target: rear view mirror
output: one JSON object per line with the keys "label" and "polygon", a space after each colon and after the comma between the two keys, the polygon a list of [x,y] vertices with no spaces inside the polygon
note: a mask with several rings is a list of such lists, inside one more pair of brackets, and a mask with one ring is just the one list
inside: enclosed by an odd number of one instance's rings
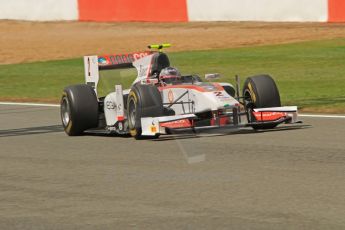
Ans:
{"label": "rear view mirror", "polygon": [[205,79],[209,81],[213,80],[214,79],[219,79],[220,78],[220,74],[216,73],[211,73],[213,74],[205,74]]}

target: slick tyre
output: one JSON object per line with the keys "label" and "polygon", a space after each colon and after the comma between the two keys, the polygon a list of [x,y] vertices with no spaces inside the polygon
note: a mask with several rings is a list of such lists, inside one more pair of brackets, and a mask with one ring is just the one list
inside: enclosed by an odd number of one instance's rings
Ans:
{"label": "slick tyre", "polygon": [[[251,113],[252,109],[256,108],[281,107],[280,95],[277,87],[274,81],[271,76],[267,75],[258,75],[251,77],[247,78],[244,84],[243,91],[243,95],[245,102],[246,107],[248,114],[251,118],[248,120],[256,122],[255,117]],[[253,128],[256,129],[269,129],[273,128],[277,125],[275,124],[262,125],[254,125]]]}
{"label": "slick tyre", "polygon": [[62,123],[64,130],[69,136],[73,136],[82,135],[84,131],[88,129],[95,128],[98,126],[98,101],[96,95],[94,91],[91,86],[85,85],[73,85],[65,88],[62,95],[60,105],[60,111]]}
{"label": "slick tyre", "polygon": [[142,136],[141,117],[154,117],[163,116],[164,111],[163,108],[163,104],[160,92],[159,91],[156,86],[150,85],[143,85],[137,84],[132,87],[127,100],[127,115],[130,133],[134,138],[139,139],[149,139],[160,137],[158,135],[151,137],[146,137]]}

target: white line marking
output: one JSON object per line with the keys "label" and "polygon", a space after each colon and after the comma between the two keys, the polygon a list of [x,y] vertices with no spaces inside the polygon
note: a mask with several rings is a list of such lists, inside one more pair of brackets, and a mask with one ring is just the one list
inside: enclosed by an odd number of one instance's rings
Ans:
{"label": "white line marking", "polygon": [[333,115],[327,114],[323,115],[317,114],[300,114],[297,116],[304,117],[320,118],[345,118],[345,115]]}
{"label": "white line marking", "polygon": [[[58,104],[54,104],[36,103],[28,103],[10,102],[0,102],[0,105],[13,105],[28,106],[32,106],[49,107],[60,107],[60,105]],[[321,118],[345,118],[345,115],[341,115],[325,114],[324,115],[318,114],[300,114],[297,116],[304,117]]]}
{"label": "white line marking", "polygon": [[47,107],[60,107],[60,105],[58,104],[53,104],[37,103],[28,103],[6,102],[0,102],[0,105],[12,105],[27,106],[32,106]]}

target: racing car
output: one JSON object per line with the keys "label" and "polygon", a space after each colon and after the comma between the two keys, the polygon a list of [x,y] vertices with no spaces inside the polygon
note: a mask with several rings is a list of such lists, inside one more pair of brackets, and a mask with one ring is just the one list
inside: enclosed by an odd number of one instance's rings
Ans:
{"label": "racing car", "polygon": [[[71,136],[82,135],[85,131],[94,130],[103,130],[120,135],[129,135],[137,139],[157,138],[161,135],[183,132],[194,132],[212,129],[240,129],[244,127],[251,127],[255,129],[271,129],[280,124],[291,124],[298,123],[297,106],[290,106],[282,107],[278,89],[273,79],[268,75],[258,75],[249,77],[245,80],[242,90],[240,90],[238,77],[236,77],[236,87],[229,83],[216,82],[220,75],[216,73],[210,74],[205,74],[205,79],[193,74],[183,75],[175,68],[171,67],[168,55],[161,50],[170,46],[170,44],[149,45],[147,51],[124,54],[84,56],[85,84],[67,86],[63,91],[60,108],[62,124],[66,133]],[[98,95],[98,86],[102,71],[129,69],[136,69],[136,78],[132,83],[129,89],[124,89],[122,84],[113,84],[113,91],[102,97]]]}

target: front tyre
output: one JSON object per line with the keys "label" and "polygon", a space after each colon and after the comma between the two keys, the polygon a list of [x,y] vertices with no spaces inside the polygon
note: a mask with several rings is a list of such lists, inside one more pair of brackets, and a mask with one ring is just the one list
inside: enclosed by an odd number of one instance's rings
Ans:
{"label": "front tyre", "polygon": [[98,126],[98,101],[96,95],[94,91],[91,86],[85,85],[73,85],[65,88],[62,95],[60,103],[60,111],[62,123],[64,130],[69,136],[73,136],[82,135],[84,131],[88,129],[95,128]]}
{"label": "front tyre", "polygon": [[127,100],[127,115],[129,127],[130,134],[137,139],[150,138],[158,138],[158,135],[151,137],[146,137],[142,136],[141,119],[143,117],[154,117],[163,116],[164,111],[163,106],[161,95],[159,91],[156,86],[150,85],[143,85],[137,84],[132,87]]}
{"label": "front tyre", "polygon": [[[274,81],[271,76],[267,75],[258,75],[251,77],[247,78],[244,84],[243,90],[243,94],[245,105],[248,115],[248,122],[255,122],[256,120],[251,111],[255,108],[260,108],[279,107],[281,106],[280,95],[277,87]],[[269,129],[274,128],[277,124],[261,124],[251,126],[255,129]]]}

